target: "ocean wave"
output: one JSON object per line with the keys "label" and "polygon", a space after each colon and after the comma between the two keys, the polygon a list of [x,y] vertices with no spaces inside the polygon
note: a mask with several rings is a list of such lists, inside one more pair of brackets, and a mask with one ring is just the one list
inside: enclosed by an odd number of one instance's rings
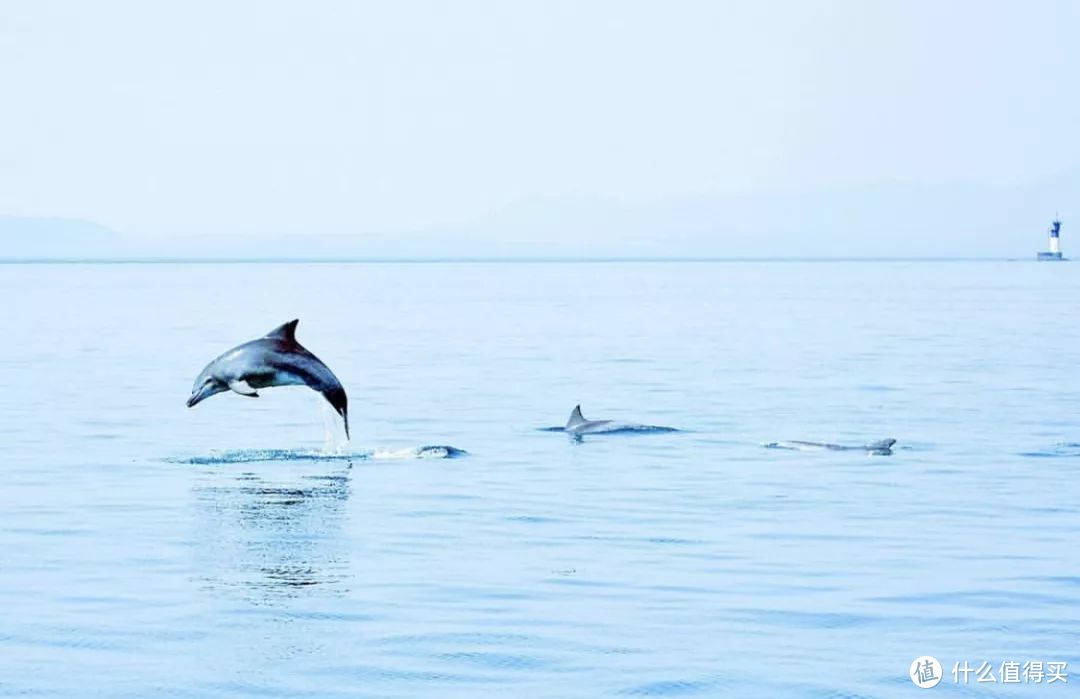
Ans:
{"label": "ocean wave", "polygon": [[1072,442],[1065,442],[1054,445],[1047,449],[1029,452],[1021,452],[1019,456],[1043,458],[1070,457],[1080,457],[1080,443]]}

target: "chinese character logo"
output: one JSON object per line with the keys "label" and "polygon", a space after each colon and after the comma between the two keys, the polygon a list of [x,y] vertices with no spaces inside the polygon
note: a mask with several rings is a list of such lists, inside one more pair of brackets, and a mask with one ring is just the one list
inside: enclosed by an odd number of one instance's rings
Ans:
{"label": "chinese character logo", "polygon": [[938,661],[933,657],[929,656],[921,656],[912,662],[909,671],[909,675],[913,683],[920,688],[932,688],[938,685],[942,678],[942,667]]}

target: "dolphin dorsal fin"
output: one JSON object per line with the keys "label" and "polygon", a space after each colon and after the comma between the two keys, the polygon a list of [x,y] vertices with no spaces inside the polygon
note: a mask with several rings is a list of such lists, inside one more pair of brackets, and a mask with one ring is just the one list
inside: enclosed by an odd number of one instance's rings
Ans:
{"label": "dolphin dorsal fin", "polygon": [[568,428],[587,422],[581,411],[580,405],[576,405],[571,413],[566,426]]}
{"label": "dolphin dorsal fin", "polygon": [[265,337],[271,339],[279,340],[289,344],[296,344],[295,332],[299,321],[297,318],[276,328],[268,333]]}

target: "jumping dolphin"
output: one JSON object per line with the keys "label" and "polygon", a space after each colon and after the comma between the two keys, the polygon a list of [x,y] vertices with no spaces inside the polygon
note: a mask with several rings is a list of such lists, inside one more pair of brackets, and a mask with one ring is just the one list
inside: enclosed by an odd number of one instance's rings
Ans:
{"label": "jumping dolphin", "polygon": [[339,381],[329,368],[296,340],[295,331],[299,320],[293,320],[273,330],[261,338],[244,343],[226,352],[208,364],[196,379],[187,406],[192,407],[211,396],[229,390],[248,397],[258,397],[256,389],[290,385],[305,385],[322,394],[344,421],[345,433],[349,437],[346,392]]}
{"label": "jumping dolphin", "polygon": [[795,440],[766,443],[765,448],[783,449],[805,451],[825,450],[834,451],[863,451],[873,455],[891,455],[893,447],[897,440],[889,438],[858,446]]}
{"label": "jumping dolphin", "polygon": [[567,433],[576,439],[587,434],[611,434],[632,433],[636,434],[677,432],[676,428],[612,421],[614,420],[589,420],[584,417],[579,404],[573,410],[565,426],[540,428],[542,431]]}

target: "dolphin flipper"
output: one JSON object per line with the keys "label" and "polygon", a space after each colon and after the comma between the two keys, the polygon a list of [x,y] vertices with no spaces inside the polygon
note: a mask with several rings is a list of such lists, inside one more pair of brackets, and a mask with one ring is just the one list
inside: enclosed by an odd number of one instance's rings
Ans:
{"label": "dolphin flipper", "polygon": [[248,381],[240,380],[229,382],[229,389],[240,395],[248,397],[258,397],[257,391],[246,382]]}

